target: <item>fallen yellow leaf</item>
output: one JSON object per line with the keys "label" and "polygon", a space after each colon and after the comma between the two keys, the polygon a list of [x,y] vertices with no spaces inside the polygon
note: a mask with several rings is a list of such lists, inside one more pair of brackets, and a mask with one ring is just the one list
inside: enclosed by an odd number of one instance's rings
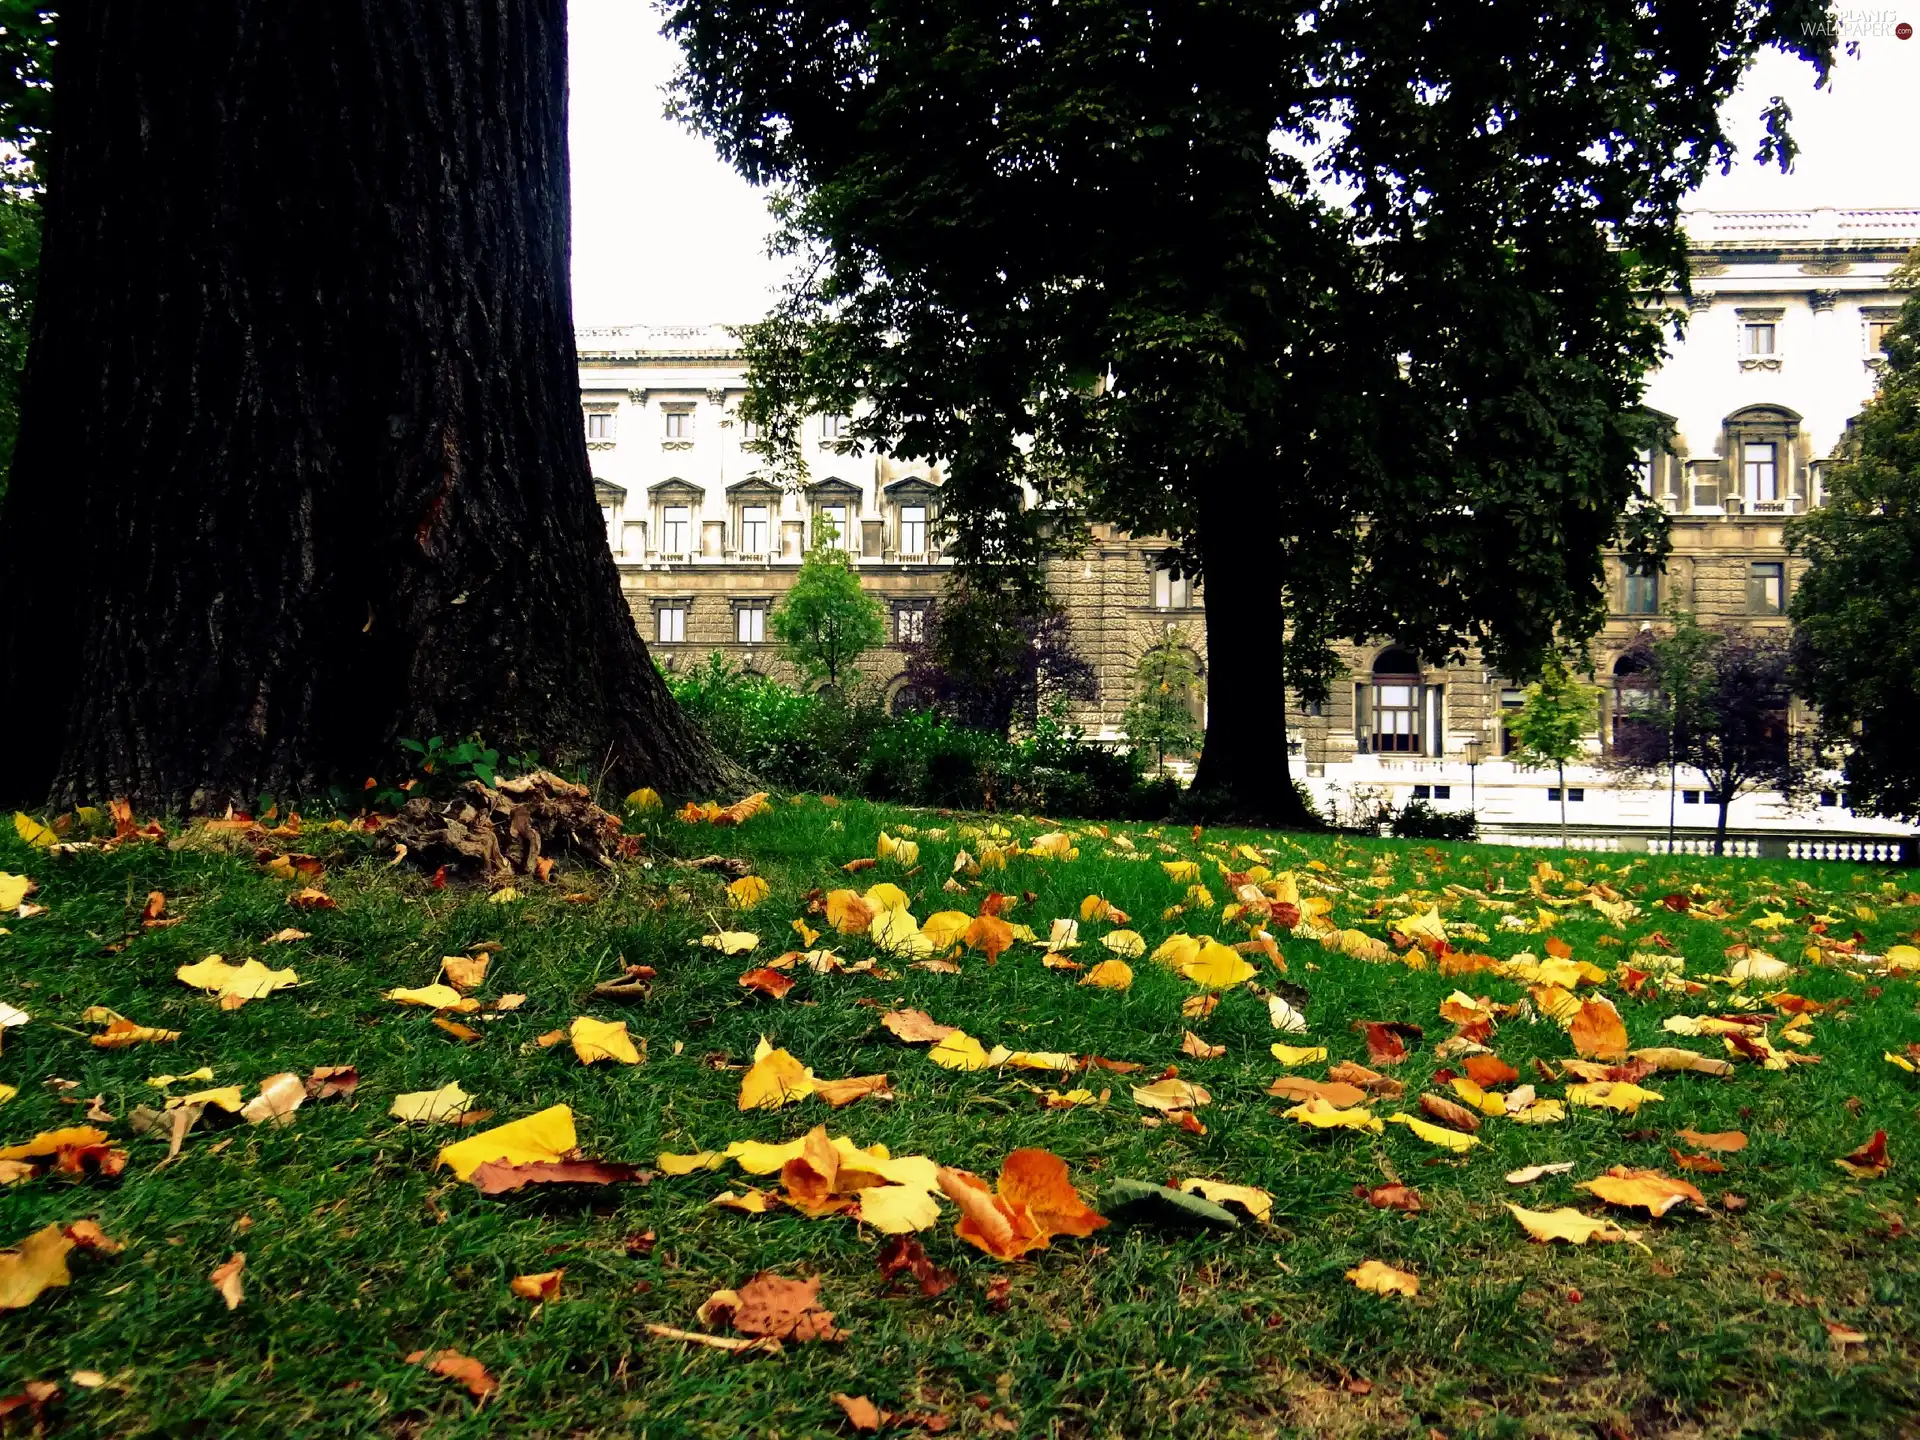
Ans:
{"label": "fallen yellow leaf", "polygon": [[1270,1045],[1270,1053],[1282,1064],[1289,1067],[1326,1062],[1329,1051],[1324,1047],[1295,1047],[1276,1042]]}
{"label": "fallen yellow leaf", "polygon": [[1196,1194],[1216,1204],[1233,1204],[1245,1209],[1257,1223],[1266,1224],[1271,1221],[1272,1197],[1268,1192],[1254,1187],[1191,1178],[1178,1181],[1177,1188],[1187,1193]]}
{"label": "fallen yellow leaf", "polygon": [[1347,1128],[1381,1134],[1384,1129],[1382,1121],[1370,1111],[1362,1107],[1347,1109],[1338,1108],[1324,1098],[1316,1096],[1283,1112],[1285,1117],[1315,1128]]}
{"label": "fallen yellow leaf", "polygon": [[451,1168],[459,1180],[468,1180],[479,1165],[493,1160],[511,1165],[558,1161],[575,1148],[577,1143],[572,1110],[562,1103],[440,1149],[436,1163]]}
{"label": "fallen yellow leaf", "polygon": [[1546,1243],[1556,1240],[1582,1246],[1592,1241],[1606,1243],[1639,1241],[1639,1232],[1622,1230],[1606,1220],[1589,1217],[1570,1207],[1563,1207],[1550,1211],[1533,1211],[1509,1202],[1507,1208],[1535,1242]]}
{"label": "fallen yellow leaf", "polygon": [[751,909],[766,899],[771,890],[764,878],[749,875],[735,880],[726,887],[730,903],[739,909]]}
{"label": "fallen yellow leaf", "polygon": [[1475,1136],[1425,1122],[1403,1113],[1397,1113],[1386,1118],[1388,1122],[1404,1125],[1418,1137],[1430,1143],[1457,1153],[1462,1153],[1482,1143]]}
{"label": "fallen yellow leaf", "polygon": [[474,1097],[466,1093],[458,1083],[451,1083],[437,1090],[401,1093],[395,1097],[389,1112],[392,1117],[411,1123],[436,1123],[454,1119],[471,1109]]}
{"label": "fallen yellow leaf", "polygon": [[210,955],[199,962],[176,969],[176,978],[189,985],[217,995],[225,1008],[266,996],[278,990],[298,983],[298,977],[292,968],[273,971],[255,959],[249,958],[237,965],[228,964],[220,955]]}
{"label": "fallen yellow leaf", "polygon": [[640,1065],[642,1057],[628,1034],[625,1022],[607,1022],[580,1015],[573,1020],[569,1029],[569,1035],[574,1052],[581,1062],[588,1065],[610,1059],[626,1065]]}
{"label": "fallen yellow leaf", "polygon": [[810,1069],[784,1049],[775,1049],[763,1036],[756,1051],[754,1063],[743,1078],[738,1104],[741,1111],[778,1108],[805,1098],[814,1091],[814,1075]]}
{"label": "fallen yellow leaf", "polygon": [[1394,1268],[1376,1260],[1367,1260],[1356,1268],[1345,1272],[1345,1277],[1360,1289],[1385,1296],[1395,1294],[1417,1296],[1419,1292],[1419,1280],[1414,1274]]}
{"label": "fallen yellow leaf", "polygon": [[383,998],[398,1003],[437,1010],[453,1010],[467,1014],[480,1008],[479,1001],[463,995],[450,985],[435,983],[420,987],[400,987],[384,992]]}
{"label": "fallen yellow leaf", "polygon": [[1577,1107],[1606,1108],[1630,1114],[1635,1113],[1642,1103],[1662,1100],[1664,1095],[1623,1081],[1568,1085],[1566,1093],[1567,1102]]}
{"label": "fallen yellow leaf", "polygon": [[1164,1111],[1189,1110],[1211,1103],[1211,1095],[1204,1087],[1175,1078],[1168,1078],[1147,1085],[1133,1087],[1131,1094],[1136,1103],[1146,1108]]}

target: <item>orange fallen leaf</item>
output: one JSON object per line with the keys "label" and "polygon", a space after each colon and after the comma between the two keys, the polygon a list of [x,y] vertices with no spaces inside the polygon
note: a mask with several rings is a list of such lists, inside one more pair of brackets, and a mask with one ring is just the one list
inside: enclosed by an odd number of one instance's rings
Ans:
{"label": "orange fallen leaf", "polygon": [[1011,924],[984,910],[972,920],[962,938],[968,948],[984,952],[990,964],[1013,943],[1013,934]]}
{"label": "orange fallen leaf", "polygon": [[541,1302],[557,1298],[565,1271],[564,1267],[550,1271],[516,1276],[509,1280],[510,1291],[516,1296]]}
{"label": "orange fallen leaf", "polygon": [[408,1364],[424,1364],[430,1372],[459,1381],[477,1398],[483,1400],[499,1386],[480,1361],[448,1349],[431,1352],[420,1350],[410,1353],[406,1358]]}
{"label": "orange fallen leaf", "polygon": [[1396,1209],[1408,1213],[1420,1213],[1424,1208],[1418,1191],[1402,1184],[1388,1184],[1365,1190],[1364,1195],[1370,1205],[1380,1209]]}
{"label": "orange fallen leaf", "polygon": [[885,1073],[825,1081],[815,1080],[814,1094],[836,1109],[866,1097],[887,1100],[894,1098]]}
{"label": "orange fallen leaf", "polygon": [[1874,1179],[1883,1177],[1893,1165],[1887,1153],[1886,1132],[1878,1129],[1868,1142],[1846,1156],[1837,1158],[1834,1163],[1857,1178]]}
{"label": "orange fallen leaf", "polygon": [[909,1009],[889,1011],[881,1017],[881,1024],[898,1038],[908,1043],[937,1042],[955,1033],[957,1027],[938,1024],[924,1011]]}
{"label": "orange fallen leaf", "polygon": [[533,1185],[566,1184],[603,1185],[625,1183],[647,1184],[652,1178],[652,1173],[631,1165],[588,1160],[536,1161],[518,1164],[489,1159],[476,1165],[467,1177],[480,1194],[491,1195],[511,1192]]}
{"label": "orange fallen leaf", "polygon": [[877,1431],[888,1416],[864,1396],[852,1396],[835,1391],[830,1397],[842,1410],[848,1421],[856,1431]]}
{"label": "orange fallen leaf", "polygon": [[737,983],[742,989],[751,989],[777,1000],[785,996],[794,986],[796,982],[791,976],[767,967],[758,967],[741,974]]}
{"label": "orange fallen leaf", "polygon": [[833,1328],[834,1313],[818,1305],[819,1277],[806,1280],[789,1279],[770,1272],[762,1272],[734,1292],[719,1292],[730,1297],[732,1303],[716,1307],[712,1314],[727,1314],[734,1329],[746,1336],[801,1342],[814,1341],[838,1342],[846,1339],[846,1331]]}
{"label": "orange fallen leaf", "polygon": [[1583,1002],[1570,1022],[1569,1032],[1577,1053],[1590,1058],[1616,1060],[1626,1057],[1629,1041],[1624,1023],[1611,1001],[1598,997]]}
{"label": "orange fallen leaf", "polygon": [[942,1166],[936,1174],[941,1188],[963,1213],[955,1234],[1001,1260],[1016,1259],[1033,1249],[1047,1248],[1054,1235],[1086,1236],[1109,1222],[1085,1206],[1073,1186],[1065,1162],[1046,1150],[1022,1149],[1008,1154],[994,1192],[978,1177]]}
{"label": "orange fallen leaf", "polygon": [[1726,1153],[1736,1152],[1746,1148],[1749,1139],[1742,1131],[1714,1132],[1703,1133],[1688,1129],[1676,1131],[1676,1137],[1698,1150],[1711,1150]]}
{"label": "orange fallen leaf", "polygon": [[1496,1055],[1469,1055],[1462,1063],[1469,1079],[1484,1089],[1489,1089],[1517,1081],[1519,1077],[1517,1070]]}
{"label": "orange fallen leaf", "polygon": [[1676,1168],[1697,1173],[1723,1173],[1727,1168],[1724,1163],[1710,1156],[1690,1154],[1669,1147],[1669,1153]]}
{"label": "orange fallen leaf", "polygon": [[1186,1030],[1184,1034],[1181,1049],[1183,1054],[1198,1059],[1210,1059],[1222,1057],[1226,1052],[1226,1046],[1211,1044],[1191,1030]]}
{"label": "orange fallen leaf", "polygon": [[244,1297],[241,1277],[246,1265],[245,1252],[235,1252],[230,1259],[214,1269],[209,1276],[209,1282],[224,1300],[229,1311],[237,1309]]}

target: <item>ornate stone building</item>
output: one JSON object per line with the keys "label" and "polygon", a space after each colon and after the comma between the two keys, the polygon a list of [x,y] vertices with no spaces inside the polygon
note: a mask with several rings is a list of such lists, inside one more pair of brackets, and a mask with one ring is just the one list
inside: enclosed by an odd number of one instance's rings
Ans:
{"label": "ornate stone building", "polygon": [[[1664,575],[1630,575],[1617,555],[1606,557],[1610,618],[1592,653],[1605,700],[1594,750],[1604,748],[1620,700],[1614,665],[1635,636],[1675,601],[1710,623],[1781,627],[1796,571],[1784,548],[1784,522],[1822,500],[1822,474],[1847,426],[1872,394],[1883,340],[1902,300],[1887,275],[1920,240],[1920,209],[1692,213],[1688,222],[1696,278],[1683,333],[1649,386],[1645,403],[1671,423],[1670,440],[1646,457],[1643,485],[1672,517],[1673,554]],[[765,614],[789,583],[817,526],[829,520],[853,552],[865,585],[889,607],[896,640],[917,634],[941,585],[938,466],[851,454],[837,417],[811,417],[806,440],[811,483],[804,494],[785,494],[755,478],[737,408],[746,386],[739,351],[722,328],[633,327],[579,332],[583,414],[610,541],[638,622],[664,665],[682,667],[716,649],[749,670],[782,672],[765,632]],[[1443,807],[1474,802],[1488,820],[1524,826],[1558,817],[1546,777],[1507,765],[1501,711],[1520,702],[1518,686],[1478,665],[1439,666],[1388,641],[1347,651],[1348,676],[1325,706],[1289,705],[1294,770],[1336,805],[1361,790],[1391,802],[1427,798]],[[1116,737],[1141,650],[1172,629],[1193,649],[1205,680],[1204,592],[1156,567],[1157,542],[1097,525],[1082,556],[1058,564],[1052,577],[1102,689],[1079,719],[1094,733]],[[1667,792],[1617,788],[1603,770],[1568,775],[1572,815],[1590,823],[1666,823]],[[1672,797],[1683,825],[1710,821],[1713,798],[1697,784]],[[867,673],[898,697],[902,656],[895,648],[867,658]],[[1785,823],[1781,805],[1759,796],[1735,804],[1738,824]],[[1849,823],[1841,795],[1793,823]]]}

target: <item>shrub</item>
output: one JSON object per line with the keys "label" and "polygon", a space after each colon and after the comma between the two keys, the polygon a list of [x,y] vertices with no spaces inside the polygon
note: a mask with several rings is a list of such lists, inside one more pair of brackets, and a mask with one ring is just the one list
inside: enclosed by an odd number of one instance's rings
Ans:
{"label": "shrub", "polygon": [[1393,836],[1409,839],[1471,841],[1477,839],[1477,815],[1471,811],[1442,811],[1434,809],[1427,801],[1408,800],[1390,822]]}
{"label": "shrub", "polygon": [[1159,818],[1171,812],[1181,792],[1171,781],[1147,782],[1134,755],[1093,741],[1055,715],[1043,716],[1030,734],[1017,739],[967,727],[935,713],[890,716],[871,692],[804,694],[766,678],[740,675],[717,654],[687,676],[669,681],[679,702],[721,748],[769,785],[784,789],[860,795],[871,799],[946,808],[1011,811],[1094,818]]}

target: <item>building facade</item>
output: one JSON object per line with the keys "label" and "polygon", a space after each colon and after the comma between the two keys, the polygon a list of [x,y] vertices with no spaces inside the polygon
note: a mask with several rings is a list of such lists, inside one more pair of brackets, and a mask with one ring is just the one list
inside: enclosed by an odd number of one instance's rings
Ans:
{"label": "building facade", "polygon": [[[1913,209],[1690,213],[1693,299],[1663,301],[1684,324],[1644,401],[1668,423],[1668,440],[1646,456],[1642,485],[1671,517],[1672,554],[1663,574],[1632,574],[1617,554],[1605,558],[1610,617],[1592,652],[1603,708],[1593,750],[1603,751],[1623,701],[1615,666],[1636,636],[1675,603],[1712,625],[1783,627],[1796,572],[1785,548],[1784,522],[1822,501],[1822,476],[1849,424],[1873,394],[1884,340],[1903,298],[1887,277],[1920,239],[1920,206]],[[718,327],[630,327],[579,332],[582,408],[601,506],[635,619],[664,666],[678,670],[718,650],[741,669],[784,675],[764,623],[820,528],[829,524],[852,553],[865,586],[887,606],[893,644],[862,665],[893,702],[904,703],[901,644],[921,633],[941,586],[938,466],[852,452],[840,416],[810,417],[805,439],[810,485],[797,495],[758,480],[738,406],[746,391],[743,361],[728,331]],[[1386,640],[1345,650],[1348,675],[1324,705],[1288,704],[1292,766],[1326,804],[1349,810],[1421,797],[1441,808],[1474,804],[1488,821],[1523,826],[1557,821],[1560,798],[1545,776],[1512,767],[1501,712],[1521,703],[1520,686],[1478,664],[1436,665]],[[1082,555],[1056,565],[1052,581],[1100,683],[1100,696],[1077,717],[1092,733],[1116,738],[1142,650],[1172,632],[1193,651],[1205,686],[1204,590],[1155,565],[1164,542],[1096,524]],[[1711,823],[1714,798],[1699,784],[1658,791],[1619,785],[1604,769],[1584,766],[1567,780],[1570,817],[1597,824]],[[1799,813],[1764,795],[1735,802],[1735,824],[1861,827],[1834,793]]]}

